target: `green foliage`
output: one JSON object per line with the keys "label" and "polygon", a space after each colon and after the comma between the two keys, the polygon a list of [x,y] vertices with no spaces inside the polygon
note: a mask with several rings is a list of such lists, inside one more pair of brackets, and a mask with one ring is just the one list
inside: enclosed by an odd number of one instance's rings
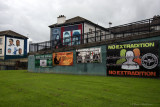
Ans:
{"label": "green foliage", "polygon": [[78,107],[76,106],[83,107],[87,107],[85,106],[92,107],[125,107],[132,106],[141,107],[145,106],[154,107],[160,107],[160,79],[140,78],[118,77],[89,76],[83,75],[73,75],[55,74],[33,73],[29,73],[26,71],[21,70],[17,71],[5,70],[7,71],[0,71],[0,107],[11,107],[9,106],[16,107],[50,107],[61,106]]}

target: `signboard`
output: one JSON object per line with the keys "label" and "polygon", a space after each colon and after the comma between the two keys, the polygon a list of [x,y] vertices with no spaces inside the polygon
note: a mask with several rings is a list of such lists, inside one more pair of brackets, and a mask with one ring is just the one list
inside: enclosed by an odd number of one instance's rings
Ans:
{"label": "signboard", "polygon": [[148,41],[150,42],[145,42],[129,43],[125,44],[119,43],[121,44],[108,45],[107,48],[107,75],[128,76],[135,76],[150,77],[154,77],[159,76],[158,72],[158,41]]}
{"label": "signboard", "polygon": [[24,40],[22,39],[20,39],[8,37],[6,39],[6,55],[23,55],[24,53]]}
{"label": "signboard", "polygon": [[101,48],[87,48],[83,49],[80,49],[76,50],[76,55],[77,63],[100,63],[101,61]]}
{"label": "signboard", "polygon": [[35,67],[52,67],[52,54],[47,54],[45,55],[35,55]]}
{"label": "signboard", "polygon": [[73,65],[73,52],[60,52],[56,53],[53,53],[53,66],[58,65],[63,65],[61,66],[65,65],[68,66]]}

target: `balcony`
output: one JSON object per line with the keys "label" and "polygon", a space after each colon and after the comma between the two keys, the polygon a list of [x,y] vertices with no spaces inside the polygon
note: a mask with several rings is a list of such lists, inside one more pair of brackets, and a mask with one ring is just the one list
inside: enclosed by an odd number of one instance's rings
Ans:
{"label": "balcony", "polygon": [[[142,38],[153,36],[160,35],[160,18],[159,16],[153,18],[139,21],[127,24],[122,25],[109,28],[106,29],[106,31],[99,30],[85,33],[80,35],[77,35],[71,38],[71,37],[64,38],[60,40],[51,41],[47,41],[38,43],[33,43],[29,45],[29,52],[32,53],[38,52],[51,50],[53,51],[57,49],[71,47],[83,45],[86,45],[96,43],[102,43],[107,44],[125,40],[131,40],[137,38],[144,37]],[[79,38],[80,37],[82,38]]]}

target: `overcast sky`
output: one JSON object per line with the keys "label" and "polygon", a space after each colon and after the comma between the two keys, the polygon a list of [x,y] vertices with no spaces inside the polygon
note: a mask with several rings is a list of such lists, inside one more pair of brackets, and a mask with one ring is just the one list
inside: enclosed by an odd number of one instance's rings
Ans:
{"label": "overcast sky", "polygon": [[17,32],[23,35],[27,36],[33,40],[33,42],[37,42],[48,41],[49,39],[50,34],[50,30],[48,26],[57,22],[57,17],[60,15],[65,15],[68,19],[76,16],[80,16],[85,18],[91,21],[104,27],[109,27],[108,22],[113,22],[112,26],[120,25],[149,18],[151,18],[155,15],[160,15],[160,0],[0,0],[0,31],[5,30],[12,30]]}

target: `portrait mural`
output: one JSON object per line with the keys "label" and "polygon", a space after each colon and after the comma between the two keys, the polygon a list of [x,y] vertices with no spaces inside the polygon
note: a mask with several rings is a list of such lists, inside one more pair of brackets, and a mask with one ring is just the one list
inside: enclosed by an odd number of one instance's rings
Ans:
{"label": "portrait mural", "polygon": [[6,55],[23,55],[24,53],[24,40],[22,39],[20,39],[8,37],[6,39]]}
{"label": "portrait mural", "polygon": [[80,25],[75,25],[71,26],[61,27],[61,37],[63,40],[62,39],[63,45],[71,46],[72,45],[79,45],[81,43],[82,35],[82,24],[78,24]]}
{"label": "portrait mural", "polygon": [[54,41],[52,45],[52,46],[61,45],[62,44],[61,41],[61,28],[52,28],[51,33],[51,40]]}

